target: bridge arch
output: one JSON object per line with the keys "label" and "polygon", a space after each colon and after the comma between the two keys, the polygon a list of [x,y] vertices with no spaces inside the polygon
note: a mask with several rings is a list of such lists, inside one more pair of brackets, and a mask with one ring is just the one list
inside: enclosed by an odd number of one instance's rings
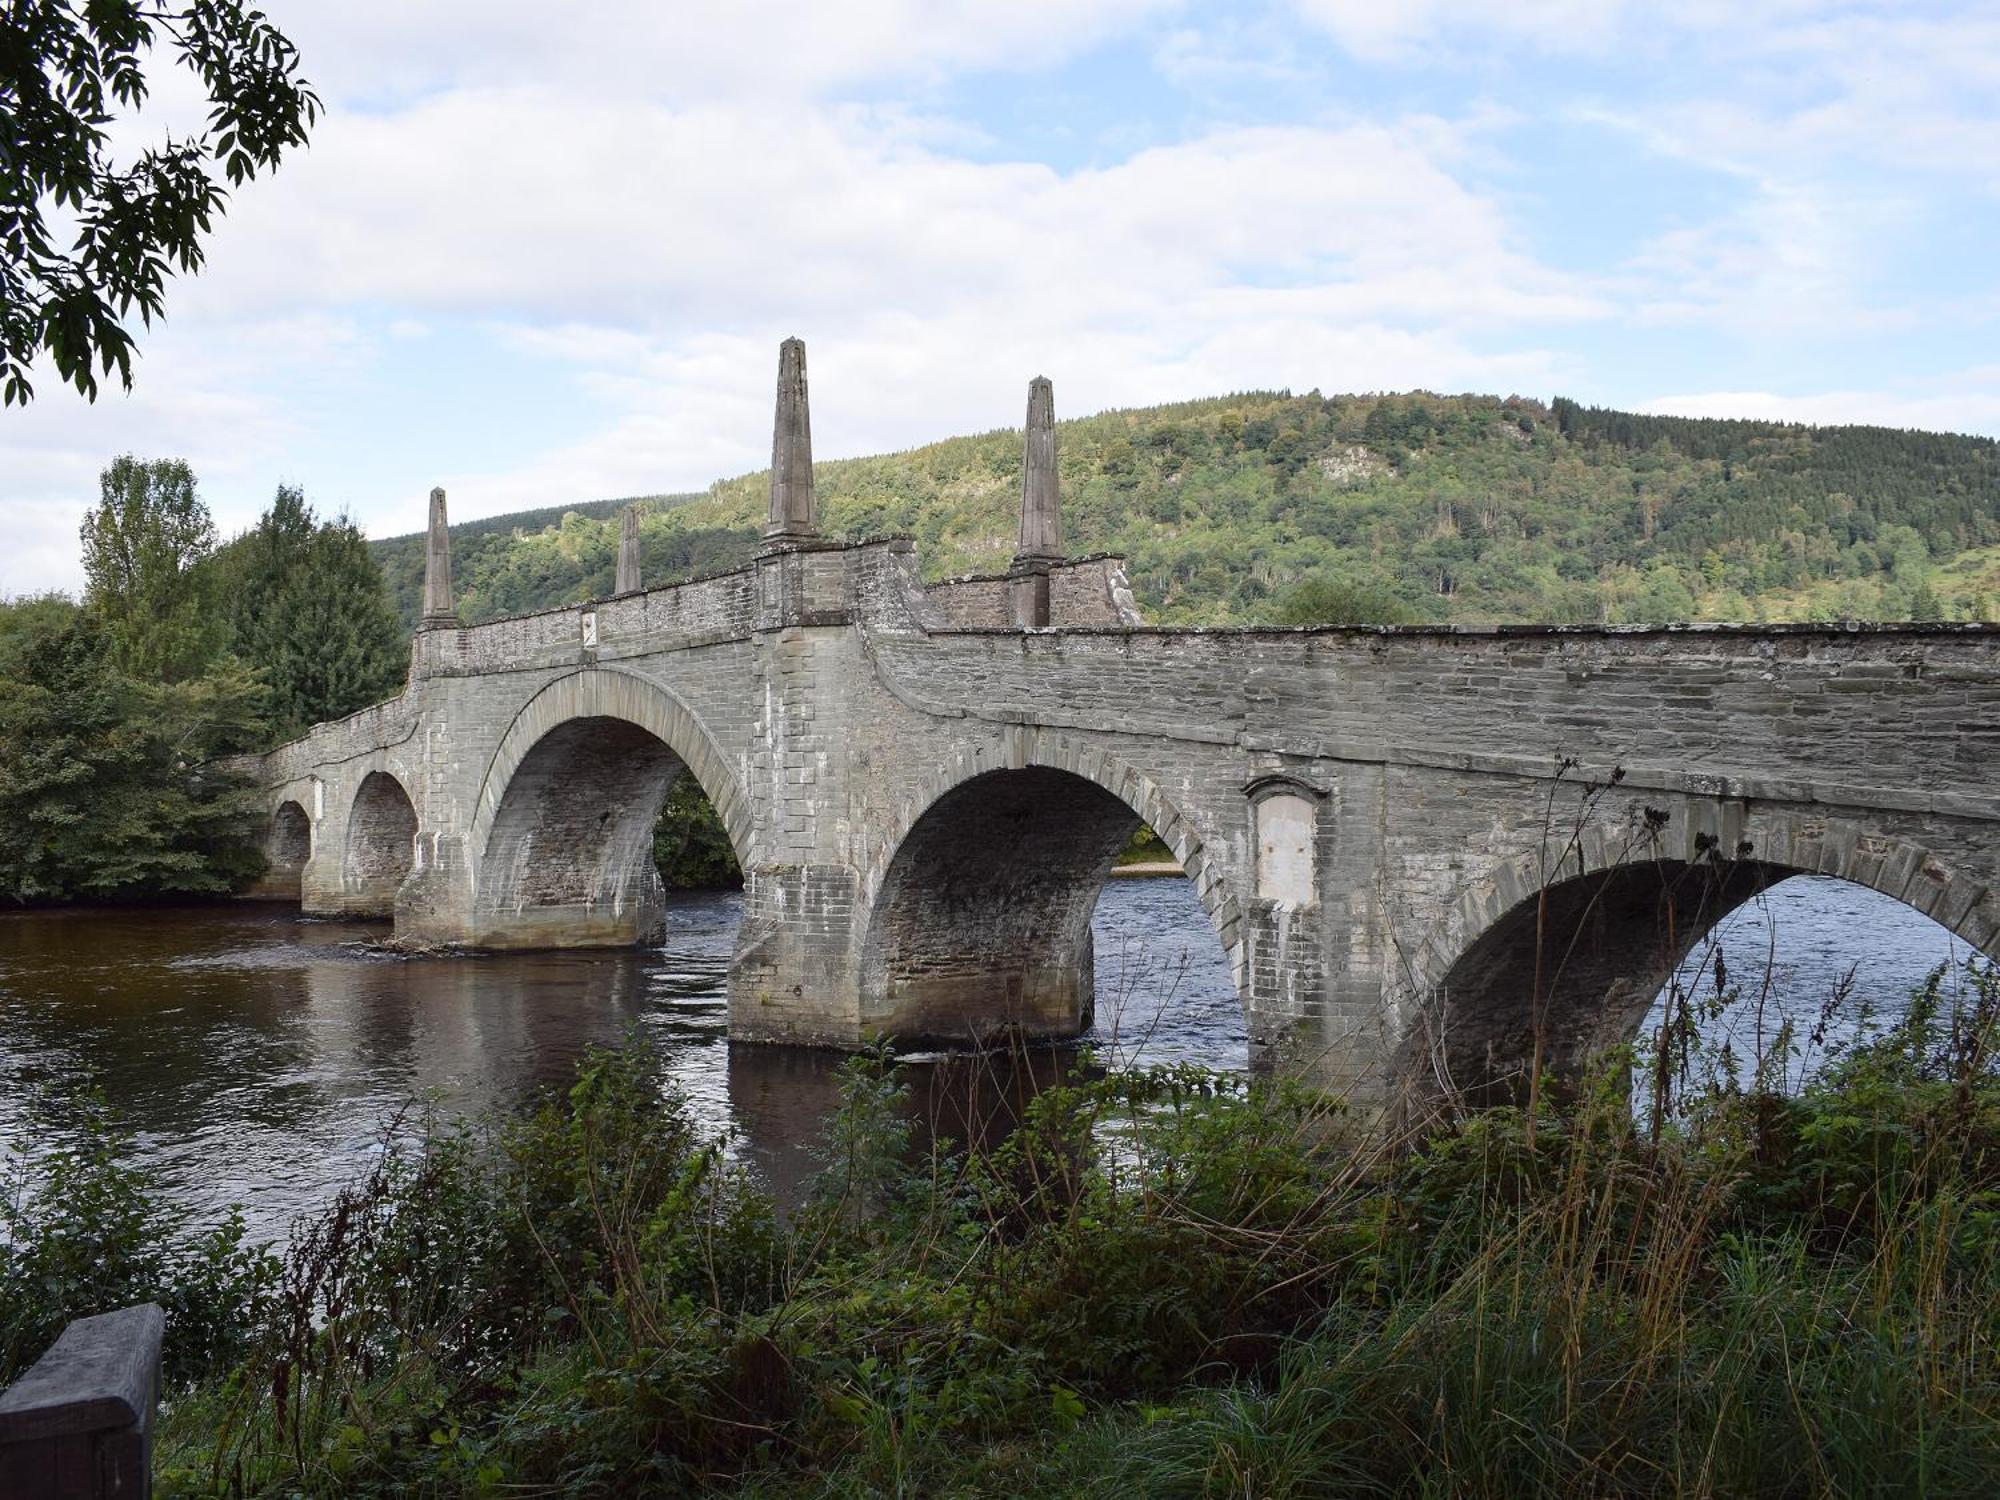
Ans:
{"label": "bridge arch", "polygon": [[403,783],[387,770],[370,771],[359,784],[349,809],[342,861],[342,888],[344,909],[355,915],[384,916],[392,914],[398,889],[413,867],[418,823],[415,807]]}
{"label": "bridge arch", "polygon": [[1154,780],[1104,752],[1040,730],[1011,732],[1004,745],[959,751],[927,775],[905,802],[866,867],[862,884],[861,998],[863,1031],[960,1042],[1006,1025],[1039,1035],[1072,1035],[1090,1025],[1094,980],[1091,922],[1096,900],[1117,854],[1142,820],[1159,834],[1186,871],[1227,954],[1240,999],[1244,972],[1240,915],[1194,830]]}
{"label": "bridge arch", "polygon": [[1421,1000],[1402,1046],[1404,1077],[1418,1096],[1451,1091],[1478,1105],[1518,1099],[1534,1058],[1538,1015],[1543,1067],[1559,1077],[1576,1072],[1594,1053],[1633,1037],[1665,983],[1720,921],[1770,887],[1798,875],[1826,875],[1877,891],[1929,916],[1977,951],[2000,958],[2000,938],[1983,907],[1987,889],[1911,840],[1808,819],[1788,818],[1750,830],[1769,837],[1744,839],[1728,850],[1712,836],[1696,836],[1690,849],[1672,849],[1631,825],[1591,825],[1557,855],[1526,854],[1505,861],[1462,893],[1413,965]]}
{"label": "bridge arch", "polygon": [[681,773],[692,774],[711,800],[742,866],[750,867],[754,828],[749,801],[705,726],[679,698],[646,679],[615,671],[585,669],[550,682],[523,706],[505,731],[486,769],[470,828],[469,847],[476,852],[473,939],[489,946],[560,946],[633,942],[655,935],[661,919],[661,888],[651,860],[652,831],[667,793]]}
{"label": "bridge arch", "polygon": [[311,821],[302,803],[296,797],[286,797],[279,802],[273,814],[262,845],[267,867],[252,894],[262,898],[298,900],[301,896],[304,869],[311,856],[312,834]]}

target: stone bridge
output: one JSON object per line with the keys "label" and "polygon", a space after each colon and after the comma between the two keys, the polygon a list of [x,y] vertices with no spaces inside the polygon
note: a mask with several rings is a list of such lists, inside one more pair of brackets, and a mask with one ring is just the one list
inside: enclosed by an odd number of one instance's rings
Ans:
{"label": "stone bridge", "polygon": [[2000,629],[1986,627],[1162,629],[1140,624],[1117,559],[1062,556],[1048,383],[1031,385],[1019,554],[1008,574],[924,586],[909,540],[834,542],[817,535],[802,347],[782,350],[767,547],[742,571],[641,589],[629,524],[615,597],[467,628],[452,613],[443,492],[434,492],[426,610],[404,693],[274,751],[256,763],[273,812],[265,894],[298,894],[308,912],[393,917],[399,940],[493,948],[633,944],[659,931],[664,904],[649,852],[658,807],[677,776],[694,775],[720,815],[747,879],[729,1008],[737,1038],[851,1047],[877,1035],[958,1041],[1003,1027],[1060,1035],[1087,1025],[1094,990],[1090,914],[1114,857],[1143,819],[1183,863],[1234,971],[1254,1053],[1376,1100],[1392,1087],[1503,1086],[1535,1045],[1560,1066],[1634,1027],[1671,968],[1718,918],[1771,882],[1802,871],[1854,880],[1919,908],[1989,955],[2000,951]]}

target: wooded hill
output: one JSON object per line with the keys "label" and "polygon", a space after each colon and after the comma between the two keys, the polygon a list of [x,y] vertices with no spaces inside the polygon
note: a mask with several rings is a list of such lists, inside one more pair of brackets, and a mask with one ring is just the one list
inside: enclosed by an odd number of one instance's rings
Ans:
{"label": "wooded hill", "polygon": [[[1072,553],[1122,552],[1141,606],[1156,623],[1252,623],[1338,616],[1445,621],[1604,621],[1991,618],[2000,601],[2000,446],[1993,439],[1877,428],[1646,416],[1518,397],[1250,393],[1065,421],[1058,430],[1066,541]],[[930,578],[1004,569],[1013,546],[1021,457],[1018,431],[1000,430],[891,454],[818,464],[823,525],[833,535],[911,534]],[[462,613],[469,622],[609,593],[622,500],[499,516],[454,528],[454,560]],[[754,553],[767,501],[763,472],[715,483],[706,493],[642,499],[645,577],[650,584],[739,565]],[[415,621],[421,588],[422,538],[414,535],[374,543],[404,620]]]}

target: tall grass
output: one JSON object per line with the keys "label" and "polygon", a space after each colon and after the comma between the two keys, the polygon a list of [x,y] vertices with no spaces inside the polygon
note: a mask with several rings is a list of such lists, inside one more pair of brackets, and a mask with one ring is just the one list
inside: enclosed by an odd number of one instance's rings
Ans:
{"label": "tall grass", "polygon": [[922,1129],[891,1057],[851,1062],[811,1199],[785,1215],[696,1130],[642,1049],[593,1056],[570,1091],[523,1119],[432,1129],[300,1231],[250,1349],[173,1397],[158,1455],[164,1494],[1351,1495],[1992,1495],[2000,1480],[2000,987],[1984,973],[1955,1007],[1935,976],[1904,1021],[1849,1049],[1794,1095],[1758,1089],[1755,1074],[1680,1091],[1663,1121],[1636,1121],[1618,1063],[1559,1108],[1487,1112],[1387,1153],[1353,1149],[1325,1098],[1179,1067],[1073,1079],[1027,1097],[1012,1125],[954,1147]]}

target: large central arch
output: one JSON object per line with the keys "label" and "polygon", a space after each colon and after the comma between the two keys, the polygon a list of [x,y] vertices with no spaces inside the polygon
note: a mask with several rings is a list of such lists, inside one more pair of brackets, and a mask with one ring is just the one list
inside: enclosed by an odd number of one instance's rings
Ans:
{"label": "large central arch", "polygon": [[1629,827],[1593,824],[1551,862],[1532,855],[1509,861],[1465,893],[1445,927],[1451,938],[1424,955],[1424,1004],[1404,1041],[1402,1066],[1405,1082],[1418,1097],[1448,1093],[1474,1106],[1522,1099],[1536,1061],[1562,1085],[1606,1048],[1632,1039],[1669,977],[1718,923],[1758,894],[1795,875],[1827,875],[1866,887],[1910,905],[1993,957],[2000,944],[1981,943],[1973,908],[1983,889],[1909,841],[1850,829],[1803,847],[1785,836],[1770,840],[1771,858],[1750,838],[1728,853],[1716,841],[1699,841],[1691,858],[1672,857]]}
{"label": "large central arch", "polygon": [[682,702],[652,682],[628,674],[594,669],[559,678],[536,694],[509,725],[487,769],[469,835],[476,857],[471,939],[486,947],[612,946],[648,940],[660,930],[663,894],[651,857],[652,831],[667,792],[682,774],[693,774],[717,811],[741,864],[750,864],[752,826],[748,803],[707,730]]}
{"label": "large central arch", "polygon": [[888,839],[864,878],[862,908],[867,913],[860,972],[861,1023],[864,1034],[962,1044],[1008,1028],[1030,1036],[1073,1036],[1091,1025],[1095,971],[1091,924],[1096,902],[1118,852],[1142,820],[1160,834],[1185,867],[1228,954],[1240,996],[1243,972],[1236,905],[1225,896],[1192,828],[1150,779],[1094,753],[1029,730],[1000,763],[969,753],[941,766]]}

